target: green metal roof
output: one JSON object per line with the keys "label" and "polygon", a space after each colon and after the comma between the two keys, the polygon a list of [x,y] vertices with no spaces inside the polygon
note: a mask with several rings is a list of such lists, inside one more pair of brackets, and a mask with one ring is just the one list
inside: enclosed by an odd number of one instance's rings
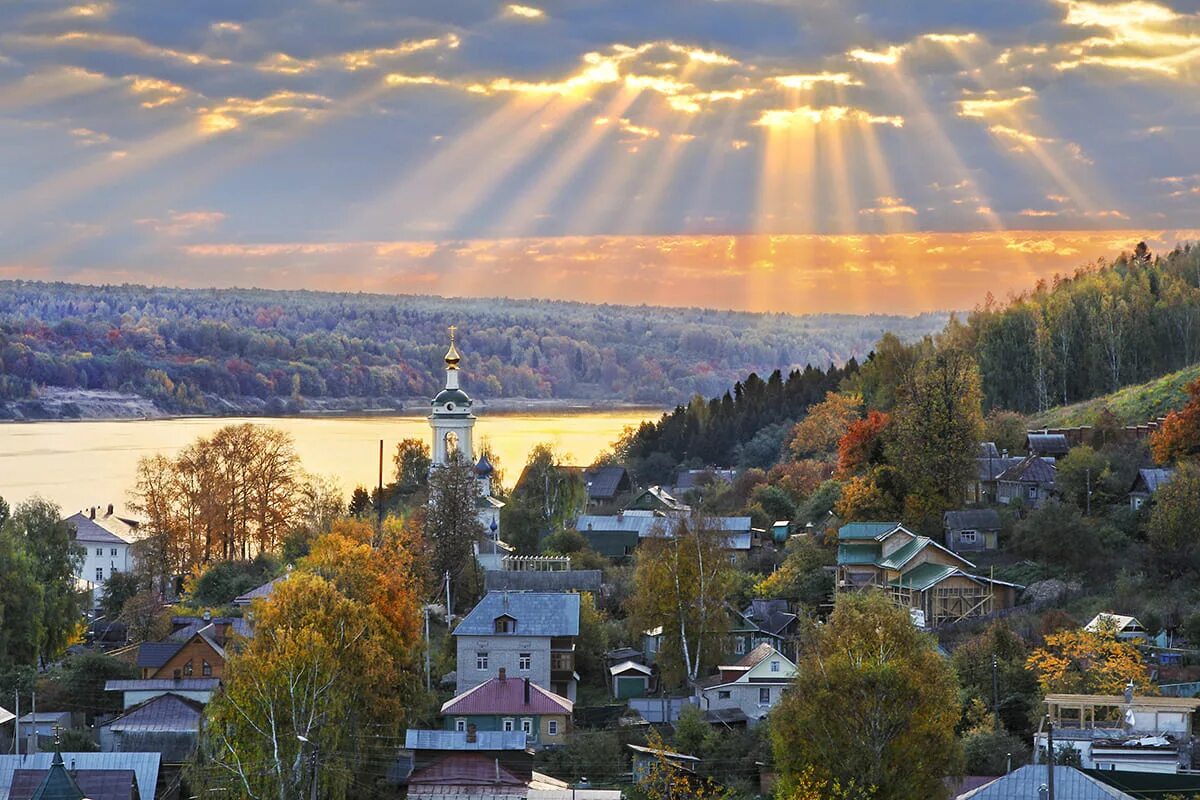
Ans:
{"label": "green metal roof", "polygon": [[920,536],[907,543],[879,562],[880,567],[898,570],[927,546],[932,543],[931,538]]}
{"label": "green metal roof", "polygon": [[953,574],[961,571],[958,567],[932,563],[925,563],[904,574],[898,579],[891,581],[889,585],[891,586],[916,590],[926,590]]}
{"label": "green metal roof", "polygon": [[873,540],[899,527],[900,523],[896,522],[856,522],[842,525],[838,532],[839,541],[850,540]]}
{"label": "green metal roof", "polygon": [[880,548],[878,544],[870,542],[863,544],[839,544],[837,560],[838,565],[851,565],[874,564],[880,555]]}

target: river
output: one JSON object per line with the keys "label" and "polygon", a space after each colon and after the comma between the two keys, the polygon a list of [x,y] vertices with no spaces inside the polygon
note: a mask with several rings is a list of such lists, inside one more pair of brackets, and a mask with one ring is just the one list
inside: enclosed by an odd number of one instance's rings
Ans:
{"label": "river", "polygon": [[[334,478],[347,495],[357,485],[374,486],[377,480],[379,440],[385,440],[385,480],[391,480],[391,453],[399,440],[414,437],[430,441],[430,428],[424,416],[380,416],[365,417],[199,418],[155,420],[51,422],[0,424],[0,495],[12,506],[36,494],[57,503],[65,516],[92,505],[126,507],[139,458],[156,453],[173,455],[198,437],[208,435],[224,425],[246,422],[279,428],[292,435],[301,464],[308,472]],[[569,463],[585,465],[610,446],[627,426],[658,418],[662,412],[640,410],[481,414],[475,426],[475,441],[489,443],[499,458],[505,485],[510,488],[524,466],[528,452],[538,443],[548,443]]]}

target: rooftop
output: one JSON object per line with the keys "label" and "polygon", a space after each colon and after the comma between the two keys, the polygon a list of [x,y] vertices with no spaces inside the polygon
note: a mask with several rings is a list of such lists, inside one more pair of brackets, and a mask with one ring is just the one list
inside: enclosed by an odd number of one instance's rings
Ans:
{"label": "rooftop", "polygon": [[[443,715],[500,714],[570,714],[573,708],[573,702],[523,679],[513,677],[502,679],[497,676],[447,701],[440,709]],[[526,691],[528,691],[528,702],[526,702]]]}
{"label": "rooftop", "polygon": [[[84,753],[64,752],[62,757],[67,767],[82,771],[104,770],[131,770],[135,774],[140,798],[154,798],[162,756],[156,752],[132,752]],[[13,784],[14,773],[18,770],[50,770],[54,753],[0,755],[0,798],[8,798]]]}
{"label": "rooftop", "polygon": [[203,703],[169,692],[133,706],[118,716],[101,725],[115,731],[159,732],[164,733],[198,731],[203,713]]}
{"label": "rooftop", "polygon": [[468,742],[468,732],[418,729],[407,729],[405,736],[405,748],[411,750],[474,751],[522,751],[526,749],[527,734],[520,731],[479,731],[475,734],[476,742]]}
{"label": "rooftop", "polygon": [[854,522],[842,525],[838,531],[838,540],[843,541],[869,541],[882,539],[885,535],[901,527],[901,522]]}
{"label": "rooftop", "polygon": [[515,632],[507,635],[563,637],[579,635],[580,595],[571,593],[490,591],[453,630],[453,635],[496,636],[495,620],[501,616],[507,615],[515,620]]}
{"label": "rooftop", "polygon": [[[958,800],[1014,800],[1018,798],[1034,800],[1039,797],[1039,789],[1046,781],[1048,768],[1044,765],[1026,765],[983,786],[960,795]],[[1131,796],[1086,775],[1072,766],[1054,766],[1055,796],[1061,800],[1132,800]]]}
{"label": "rooftop", "polygon": [[[1069,706],[1124,706],[1126,702],[1123,696],[1115,695],[1047,694],[1045,698],[1045,703]],[[1132,705],[1136,708],[1173,710],[1178,711],[1195,711],[1200,708],[1200,698],[1184,698],[1165,696],[1143,696],[1134,696]]]}

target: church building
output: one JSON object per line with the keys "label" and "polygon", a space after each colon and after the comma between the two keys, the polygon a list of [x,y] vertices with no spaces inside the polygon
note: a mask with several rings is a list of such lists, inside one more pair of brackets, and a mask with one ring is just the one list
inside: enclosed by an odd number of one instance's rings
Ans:
{"label": "church building", "polygon": [[446,366],[446,387],[432,399],[429,420],[432,431],[432,469],[444,468],[457,453],[465,462],[473,464],[478,492],[478,518],[488,539],[477,546],[481,563],[487,569],[500,569],[499,561],[509,548],[500,541],[500,510],[505,504],[492,496],[493,467],[484,454],[475,459],[473,445],[473,432],[476,418],[472,412],[473,401],[460,386],[460,367],[461,357],[455,343],[456,327],[450,329],[450,346],[444,358]]}

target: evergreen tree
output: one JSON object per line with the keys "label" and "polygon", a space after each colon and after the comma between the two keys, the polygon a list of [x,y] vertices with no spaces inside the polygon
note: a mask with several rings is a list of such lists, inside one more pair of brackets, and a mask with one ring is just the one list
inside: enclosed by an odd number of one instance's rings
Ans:
{"label": "evergreen tree", "polygon": [[429,484],[430,498],[425,517],[425,535],[432,548],[431,566],[436,576],[449,575],[453,583],[459,590],[454,593],[460,607],[467,605],[478,582],[479,568],[474,553],[474,545],[483,538],[485,531],[478,517],[478,488],[472,465],[466,462],[458,452],[454,452],[446,465],[435,468],[431,474]]}

